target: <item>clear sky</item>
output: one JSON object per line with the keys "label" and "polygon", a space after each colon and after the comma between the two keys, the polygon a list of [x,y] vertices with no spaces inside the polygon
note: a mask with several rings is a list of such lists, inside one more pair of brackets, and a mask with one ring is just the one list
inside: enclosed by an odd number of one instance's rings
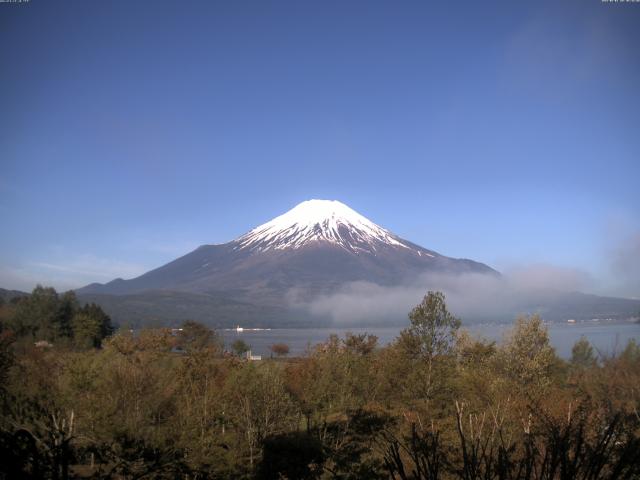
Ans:
{"label": "clear sky", "polygon": [[344,1],[141,1],[31,0],[26,3],[0,3],[0,287],[30,289],[38,282],[64,289],[119,277],[129,278],[175,258],[201,244],[226,242],[309,198],[338,199],[396,234],[446,255],[473,258],[502,270],[541,263],[586,277],[585,290],[640,297],[640,3],[604,3],[599,0],[410,2]]}

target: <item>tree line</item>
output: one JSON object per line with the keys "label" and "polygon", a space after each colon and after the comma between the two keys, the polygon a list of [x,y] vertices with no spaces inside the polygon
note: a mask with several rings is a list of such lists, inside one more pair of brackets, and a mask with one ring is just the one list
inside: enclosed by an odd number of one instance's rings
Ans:
{"label": "tree line", "polygon": [[[617,355],[599,355],[584,337],[575,344],[571,360],[561,360],[550,345],[545,323],[536,315],[518,318],[510,332],[498,343],[470,335],[447,309],[443,293],[431,292],[409,314],[410,325],[390,344],[381,348],[372,334],[332,336],[301,357],[253,362],[225,353],[219,334],[196,322],[186,322],[179,332],[163,329],[113,331],[107,316],[96,306],[79,306],[73,296],[39,286],[30,297],[0,306],[0,392],[2,397],[0,428],[0,478],[206,479],[210,478],[265,479],[592,479],[639,478],[640,470],[640,347],[633,340]],[[289,352],[283,344],[272,351],[282,358]]]}
{"label": "tree line", "polygon": [[11,332],[21,343],[42,342],[42,345],[55,343],[65,347],[72,346],[78,348],[98,348],[104,339],[113,333],[114,329],[109,316],[95,303],[80,305],[73,290],[59,295],[53,287],[45,287],[38,285],[29,296],[16,297],[7,302],[0,303],[0,320],[3,330]]}

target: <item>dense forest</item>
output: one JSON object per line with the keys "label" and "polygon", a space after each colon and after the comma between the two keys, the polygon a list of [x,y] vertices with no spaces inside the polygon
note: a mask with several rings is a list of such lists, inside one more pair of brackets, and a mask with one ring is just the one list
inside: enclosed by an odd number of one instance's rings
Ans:
{"label": "dense forest", "polygon": [[289,358],[287,345],[274,345],[274,358],[253,362],[245,359],[242,345],[233,346],[236,353],[226,352],[217,333],[195,322],[186,322],[182,329],[114,330],[109,318],[98,305],[80,305],[72,293],[59,294],[51,288],[37,287],[30,296],[1,302],[0,309],[0,479],[53,479],[82,478],[147,479],[175,478],[340,479],[589,479],[640,478],[640,346],[633,341],[615,355],[600,356],[584,338],[574,345],[571,360],[560,360],[550,345],[544,322],[536,316],[518,318],[501,343],[471,336],[447,309],[443,294],[431,291],[409,314],[410,324],[391,345],[380,347],[373,335],[332,336],[300,358]]}

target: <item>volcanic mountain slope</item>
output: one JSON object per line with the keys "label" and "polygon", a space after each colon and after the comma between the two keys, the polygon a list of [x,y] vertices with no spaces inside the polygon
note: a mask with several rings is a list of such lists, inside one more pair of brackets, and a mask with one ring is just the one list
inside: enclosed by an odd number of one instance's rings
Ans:
{"label": "volcanic mountain slope", "polygon": [[[310,200],[298,205],[286,213],[250,231],[233,241],[218,245],[203,245],[192,252],[163,266],[130,280],[117,279],[106,284],[91,284],[77,291],[79,295],[94,300],[104,299],[108,296],[134,296],[148,298],[163,292],[161,296],[202,295],[216,299],[210,312],[210,318],[215,318],[222,304],[234,304],[232,310],[238,321],[243,321],[243,310],[253,319],[254,311],[287,311],[287,295],[294,291],[298,299],[308,300],[319,294],[329,294],[348,282],[365,281],[383,285],[396,285],[428,272],[464,273],[469,272],[497,275],[496,271],[485,265],[471,260],[450,258],[414,244],[377,225],[338,201]],[[118,303],[117,299],[110,298],[110,303]]]}

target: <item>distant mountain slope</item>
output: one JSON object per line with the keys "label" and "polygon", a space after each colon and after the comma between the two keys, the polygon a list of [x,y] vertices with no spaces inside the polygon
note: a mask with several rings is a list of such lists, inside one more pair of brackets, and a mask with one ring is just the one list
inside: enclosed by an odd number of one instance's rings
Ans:
{"label": "distant mountain slope", "polygon": [[[331,295],[350,282],[365,282],[382,286],[410,285],[422,275],[431,273],[453,275],[469,273],[499,277],[499,273],[486,265],[472,260],[451,258],[412,243],[377,225],[340,202],[321,200],[311,200],[302,203],[284,214],[225,244],[203,246],[169,263],[130,280],[117,279],[105,284],[93,283],[76,291],[82,301],[94,301],[103,306],[112,317],[122,323],[158,322],[175,323],[188,318],[199,320],[218,326],[250,323],[258,326],[295,325],[326,322],[326,318],[312,318],[309,312],[296,308],[323,295]],[[540,311],[550,318],[597,315],[609,312],[614,316],[637,312],[640,302],[622,299],[608,299],[580,294],[563,294],[556,297],[541,299],[522,306],[522,311]],[[400,311],[389,322],[406,321],[406,311]]]}
{"label": "distant mountain slope", "polygon": [[0,289],[0,299],[1,299],[6,302],[10,301],[15,298],[17,298],[24,297],[29,295],[29,293],[16,290],[9,290],[1,288]]}
{"label": "distant mountain slope", "polygon": [[102,306],[117,324],[134,328],[142,326],[166,326],[177,327],[186,320],[195,319],[216,328],[236,326],[250,321],[252,326],[259,327],[297,325],[301,323],[284,308],[261,306],[229,300],[223,295],[211,295],[162,290],[155,290],[141,293],[122,295],[94,294],[80,294],[79,298],[83,303],[94,302]]}
{"label": "distant mountain slope", "polygon": [[[144,295],[151,299],[157,291],[187,293],[216,297],[240,304],[286,311],[286,295],[294,288],[299,298],[310,298],[322,293],[330,293],[346,282],[365,281],[386,285],[394,285],[426,272],[440,272],[455,273],[472,272],[499,275],[496,271],[485,265],[471,260],[450,258],[416,245],[375,224],[340,202],[313,200],[302,203],[283,215],[252,230],[235,240],[221,245],[205,245],[182,257],[131,280],[117,279],[106,284],[92,284],[76,291],[80,296],[95,295]],[[222,313],[220,308],[212,306],[211,317]],[[235,312],[239,321],[244,317],[239,307]],[[247,307],[247,315],[252,317],[251,308]]]}
{"label": "distant mountain slope", "polygon": [[622,319],[640,315],[640,300],[612,297],[607,297],[577,292],[556,292],[552,294],[541,295],[537,302],[531,301],[522,307],[528,312],[538,312],[545,318],[553,320],[565,320],[571,318],[582,320],[586,320],[594,318],[603,319],[611,318]]}

